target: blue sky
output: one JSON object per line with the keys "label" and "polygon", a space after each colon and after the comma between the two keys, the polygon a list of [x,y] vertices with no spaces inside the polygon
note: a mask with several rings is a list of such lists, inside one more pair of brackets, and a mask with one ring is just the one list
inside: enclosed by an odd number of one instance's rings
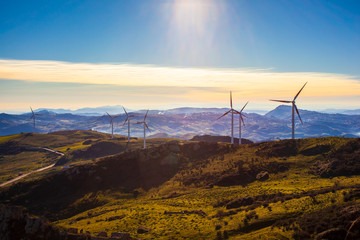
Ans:
{"label": "blue sky", "polygon": [[[198,106],[221,106],[226,104],[228,91],[234,88],[235,93],[240,101],[246,101],[254,95],[254,108],[274,108],[273,104],[267,102],[267,98],[290,97],[308,80],[308,88],[314,87],[312,91],[304,89],[304,106],[316,108],[359,108],[360,79],[360,1],[355,1],[257,0],[146,0],[68,1],[23,1],[0,1],[0,60],[4,61],[0,66],[1,110],[25,109],[30,101],[40,107],[60,107],[59,101],[52,102],[45,97],[39,97],[43,88],[57,99],[61,99],[65,107],[72,108],[91,106],[124,104],[140,109],[143,101],[147,101],[154,107],[165,107],[178,106],[182,104]],[[170,91],[167,104],[161,104],[164,97],[163,89],[174,87],[165,80],[160,83],[154,80],[155,76],[140,75],[133,85],[133,80],[118,82],[114,76],[114,82],[108,82],[100,88],[102,96],[97,99],[92,99],[93,91],[89,91],[89,86],[104,84],[100,78],[98,83],[88,80],[80,80],[80,73],[64,83],[56,78],[63,71],[61,63],[71,64],[82,63],[98,69],[97,76],[103,75],[99,69],[127,65],[134,67],[133,71],[141,71],[143,66],[151,66],[158,70],[166,66],[166,71],[189,70],[179,82],[189,82],[192,70],[219,70],[223,78],[233,72],[253,69],[252,73],[291,74],[290,80],[292,85],[282,84],[289,92],[282,88],[283,94],[279,95],[275,90],[261,97],[245,91],[246,87],[254,87],[240,77],[238,82],[224,80],[227,84],[212,85],[202,80],[193,79],[200,82],[195,86],[175,84],[180,93]],[[326,88],[339,86],[342,80],[349,89],[349,95],[319,93],[326,101],[316,106],[310,102],[316,97],[314,88],[326,82],[328,77],[334,78],[334,73],[338,82]],[[32,65],[39,71],[44,68],[38,64],[52,65],[44,72],[38,73],[48,78],[36,79],[16,72],[20,67]],[[152,94],[137,94],[138,102],[134,103],[134,92],[128,89],[135,88],[142,89],[161,85],[162,89],[157,96],[155,90],[151,90]],[[65,92],[69,87],[81,96],[82,102],[73,97],[67,102]],[[310,77],[301,80],[295,73],[309,73]],[[17,69],[7,69],[8,61],[15,61]],[[189,90],[189,87],[203,87],[203,92]],[[115,98],[114,85],[123,97]],[[322,80],[313,80],[314,74],[322,74]],[[254,84],[263,85],[261,81],[254,79]],[[116,73],[117,78],[124,77],[121,73]],[[268,82],[273,80],[264,78]]]}

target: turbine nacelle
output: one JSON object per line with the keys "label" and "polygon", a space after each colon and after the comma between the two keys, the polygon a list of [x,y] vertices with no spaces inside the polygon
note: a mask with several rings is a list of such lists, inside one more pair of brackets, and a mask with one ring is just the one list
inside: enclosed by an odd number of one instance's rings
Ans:
{"label": "turbine nacelle", "polygon": [[302,125],[303,123],[303,122],[300,115],[299,111],[295,103],[296,100],[299,95],[306,85],[308,83],[306,82],[298,92],[295,96],[292,101],[286,100],[275,100],[271,99],[270,101],[273,101],[283,103],[291,103],[292,105],[292,139],[294,139],[295,126],[294,119],[294,110],[295,110],[298,116],[301,123]]}

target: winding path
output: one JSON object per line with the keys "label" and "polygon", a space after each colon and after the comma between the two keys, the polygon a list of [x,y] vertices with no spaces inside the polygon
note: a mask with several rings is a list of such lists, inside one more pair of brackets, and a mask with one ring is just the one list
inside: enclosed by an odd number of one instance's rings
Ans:
{"label": "winding path", "polygon": [[[55,164],[55,163],[48,166],[31,171],[27,173],[21,175],[8,181],[1,184],[0,183],[0,187],[4,187],[5,186],[21,179],[31,174],[36,172],[40,172],[50,168],[56,165]],[[43,148],[39,147],[35,149],[48,151],[59,155],[64,156],[64,153],[47,148]]]}

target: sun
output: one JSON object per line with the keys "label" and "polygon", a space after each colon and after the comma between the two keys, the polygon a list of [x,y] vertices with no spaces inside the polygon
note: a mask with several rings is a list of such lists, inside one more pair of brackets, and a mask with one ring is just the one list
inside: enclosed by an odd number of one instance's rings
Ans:
{"label": "sun", "polygon": [[202,63],[209,53],[216,51],[216,35],[226,17],[226,13],[225,1],[207,0],[174,0],[167,6],[169,15],[168,37],[167,41],[168,45],[168,50],[174,54],[181,60],[194,63]]}

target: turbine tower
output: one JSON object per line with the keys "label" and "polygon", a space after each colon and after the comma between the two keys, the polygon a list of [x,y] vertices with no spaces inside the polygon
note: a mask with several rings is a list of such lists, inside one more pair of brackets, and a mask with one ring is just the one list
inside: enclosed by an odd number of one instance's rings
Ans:
{"label": "turbine tower", "polygon": [[298,109],[295,103],[295,101],[307,83],[307,81],[295,96],[293,100],[292,101],[284,100],[269,100],[272,101],[284,103],[291,103],[292,105],[292,139],[295,139],[295,122],[294,111],[296,110],[298,116],[301,123],[302,125],[303,123],[299,113]]}
{"label": "turbine tower", "polygon": [[144,136],[144,145],[143,147],[145,150],[146,146],[146,129],[150,131],[146,122],[146,118],[149,110],[148,109],[145,115],[144,120],[142,122],[138,122],[135,124],[143,124]]}
{"label": "turbine tower", "polygon": [[243,107],[240,112],[236,113],[239,114],[239,144],[242,144],[241,135],[241,121],[245,127],[244,119],[243,121],[243,117],[247,118],[246,115],[245,116],[242,112],[247,105],[249,103],[247,102]]}
{"label": "turbine tower", "polygon": [[113,140],[113,127],[114,119],[118,117],[119,116],[112,116],[107,112],[106,112],[108,116],[109,116],[111,120],[110,121],[111,128],[112,138]]}
{"label": "turbine tower", "polygon": [[234,109],[233,110],[232,99],[232,93],[230,90],[230,107],[231,107],[229,111],[228,111],[218,118],[216,119],[218,120],[229,113],[231,113],[231,144],[235,143],[234,142],[234,114],[239,114],[239,112]]}
{"label": "turbine tower", "polygon": [[34,112],[30,106],[30,108],[32,113],[32,117],[31,115],[30,119],[33,119],[33,133],[35,133],[35,128],[36,124],[35,126],[36,115],[37,116],[41,115],[39,114],[34,113]]}
{"label": "turbine tower", "polygon": [[123,106],[123,108],[125,113],[127,117],[126,118],[123,124],[124,126],[127,121],[128,123],[128,144],[130,140],[130,118],[135,116],[131,115],[129,115],[125,109]]}

